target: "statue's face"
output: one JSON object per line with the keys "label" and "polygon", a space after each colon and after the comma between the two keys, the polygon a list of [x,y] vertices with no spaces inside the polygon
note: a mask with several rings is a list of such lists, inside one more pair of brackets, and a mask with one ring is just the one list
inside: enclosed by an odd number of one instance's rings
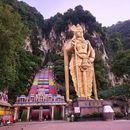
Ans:
{"label": "statue's face", "polygon": [[76,31],[75,34],[75,35],[77,38],[81,38],[83,35],[84,34],[80,31]]}

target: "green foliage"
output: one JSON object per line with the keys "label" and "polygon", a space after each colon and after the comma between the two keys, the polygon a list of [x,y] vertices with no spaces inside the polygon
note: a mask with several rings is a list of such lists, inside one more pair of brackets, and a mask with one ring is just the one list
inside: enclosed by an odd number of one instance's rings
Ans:
{"label": "green foliage", "polygon": [[[21,16],[21,19],[25,26],[26,25],[28,27],[31,33],[32,34],[27,35],[30,36],[31,45],[33,50],[33,54],[40,57],[43,57],[42,53],[39,48],[40,45],[39,45],[38,41],[42,39],[39,38],[43,36],[44,21],[43,17],[35,8],[30,6],[24,2],[15,0],[2,0],[6,5],[9,4],[7,5],[11,5],[11,6],[15,11],[16,12]],[[37,36],[39,36],[39,34],[42,35],[38,38]]]}
{"label": "green foliage", "polygon": [[110,58],[111,58],[120,51],[123,50],[123,44],[121,39],[122,39],[119,33],[111,33],[108,39],[106,46],[106,48]]}
{"label": "green foliage", "polygon": [[130,20],[129,20],[122,22],[118,22],[117,24],[113,25],[112,26],[108,28],[108,32],[110,33],[115,32],[117,32],[124,36],[128,36],[130,31],[130,27],[129,29],[130,25]]}
{"label": "green foliage", "polygon": [[40,37],[44,36],[43,35],[44,20],[42,15],[33,7],[31,7],[27,4],[26,3],[21,1],[22,2],[17,2],[12,5],[15,10],[19,13],[22,18],[23,23],[31,30],[30,38],[31,40],[31,44],[34,56],[35,55],[41,57],[43,57],[43,52],[39,49],[40,45],[38,42],[38,41],[42,39],[38,38],[39,35],[41,35]]}
{"label": "green foliage", "polygon": [[[117,77],[117,79],[122,78],[124,83],[126,84],[128,84],[124,86],[126,86],[130,83],[130,49],[129,39],[130,33],[130,20],[129,20],[122,22],[118,22],[118,23],[108,28],[107,29],[109,36],[107,46],[108,52],[111,57],[111,66],[112,70]],[[129,97],[128,91],[129,93],[129,87],[124,87],[124,89],[123,90],[121,86],[118,91],[123,91],[121,92],[128,97]],[[120,92],[121,96],[123,94]],[[127,92],[125,94],[124,90],[125,91]]]}
{"label": "green foliage", "polygon": [[112,62],[112,69],[115,74],[120,77],[122,77],[124,75],[129,75],[130,77],[130,50],[126,50],[128,51],[122,51],[118,53],[117,54],[114,58]]}
{"label": "green foliage", "polygon": [[[18,12],[22,18],[22,19],[24,23],[24,24],[28,26],[30,30],[33,30],[37,28],[37,26],[40,27],[42,27],[44,23],[43,17],[35,8],[30,6],[24,2],[20,1],[19,3],[17,0],[13,0],[13,2],[6,2],[4,3],[10,4],[11,4],[11,5],[14,9],[14,10]],[[5,1],[9,1],[11,0],[7,0]]]}
{"label": "green foliage", "polygon": [[115,118],[118,119],[122,119],[124,116],[125,115],[121,112],[115,112]]}
{"label": "green foliage", "polygon": [[109,89],[99,91],[99,97],[103,99],[107,99],[114,96],[125,96],[129,98],[130,96],[130,87],[126,84],[122,85],[119,85],[114,87],[108,88]]}
{"label": "green foliage", "polygon": [[96,56],[94,64],[95,64],[95,71],[96,79],[98,90],[100,90],[108,88],[110,84],[110,81],[108,79],[106,71],[107,71],[105,66],[101,57],[101,53],[100,55],[96,50]]}
{"label": "green foliage", "polygon": [[3,89],[7,88],[10,86],[15,84],[15,80],[17,79],[16,63],[17,53],[17,49],[23,46],[24,44],[24,40],[26,35],[28,31],[28,30],[21,21],[20,17],[17,12],[16,14],[15,12],[11,7],[7,5],[2,5],[4,4],[0,3],[0,39],[0,64],[0,76],[1,76],[0,80],[1,80],[0,84],[0,88]]}
{"label": "green foliage", "polygon": [[[15,84],[14,86],[10,86],[9,89],[9,98],[11,102],[14,102],[16,98],[16,96],[24,94],[28,95],[28,91],[32,83],[33,79],[33,77],[36,71],[38,71],[39,68],[41,63],[41,59],[39,59],[35,56],[30,53],[31,52],[26,52],[26,51],[22,49],[17,52],[18,54],[18,58],[16,67],[17,75],[17,79],[15,80]],[[11,94],[13,91],[13,95]]]}
{"label": "green foliage", "polygon": [[103,113],[97,112],[93,112],[95,113],[87,114],[82,116],[75,114],[75,115],[74,118],[75,116],[75,121],[79,121],[92,120],[102,120],[103,118]]}
{"label": "green foliage", "polygon": [[[25,93],[23,94],[27,93],[28,89],[28,88],[30,85],[31,79],[29,79],[36,70],[37,70],[41,63],[41,60],[35,56],[28,52],[27,52],[23,49],[25,42],[26,36],[29,35],[30,31],[29,30],[23,23],[19,14],[17,12],[16,13],[12,7],[6,4],[4,4],[0,2],[0,48],[0,89],[3,90],[8,89],[9,96],[9,100],[12,102],[14,102],[16,98],[16,96]],[[13,95],[12,93],[13,91]]]}
{"label": "green foliage", "polygon": [[94,112],[95,113],[84,115],[83,114],[82,118],[103,118],[103,114],[102,113]]}
{"label": "green foliage", "polygon": [[118,22],[118,23],[108,28],[107,29],[109,34],[114,33],[118,33],[122,36],[123,46],[123,47],[125,50],[130,49],[130,43],[129,45],[130,35],[130,20],[129,20],[122,22]]}

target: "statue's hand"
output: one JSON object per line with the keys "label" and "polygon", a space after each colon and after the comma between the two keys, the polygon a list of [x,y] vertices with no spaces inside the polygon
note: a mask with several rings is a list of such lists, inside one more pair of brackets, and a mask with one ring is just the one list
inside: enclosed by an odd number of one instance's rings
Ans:
{"label": "statue's hand", "polygon": [[76,43],[74,38],[73,40],[72,38],[71,42],[72,46],[75,46]]}
{"label": "statue's hand", "polygon": [[89,57],[88,62],[93,63],[94,59],[95,58],[90,58]]}
{"label": "statue's hand", "polygon": [[88,59],[88,64],[92,64],[92,61]]}

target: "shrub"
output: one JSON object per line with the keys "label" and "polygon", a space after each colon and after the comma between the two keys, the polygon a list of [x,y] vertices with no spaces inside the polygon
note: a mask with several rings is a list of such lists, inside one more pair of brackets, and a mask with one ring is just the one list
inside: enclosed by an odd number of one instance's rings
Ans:
{"label": "shrub", "polygon": [[120,119],[124,117],[124,114],[121,112],[115,112],[115,117],[116,119]]}
{"label": "shrub", "polygon": [[91,114],[82,115],[84,116],[76,115],[75,116],[75,121],[79,121],[90,120],[102,120],[103,118],[103,113],[97,112],[95,112]]}

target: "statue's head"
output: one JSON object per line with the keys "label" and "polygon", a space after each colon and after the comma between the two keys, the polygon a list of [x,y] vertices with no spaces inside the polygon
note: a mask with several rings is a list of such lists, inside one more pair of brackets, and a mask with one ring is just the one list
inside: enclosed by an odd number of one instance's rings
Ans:
{"label": "statue's head", "polygon": [[75,37],[83,37],[83,27],[82,29],[81,25],[77,24],[76,26],[74,25],[70,27],[70,29],[74,34]]}

